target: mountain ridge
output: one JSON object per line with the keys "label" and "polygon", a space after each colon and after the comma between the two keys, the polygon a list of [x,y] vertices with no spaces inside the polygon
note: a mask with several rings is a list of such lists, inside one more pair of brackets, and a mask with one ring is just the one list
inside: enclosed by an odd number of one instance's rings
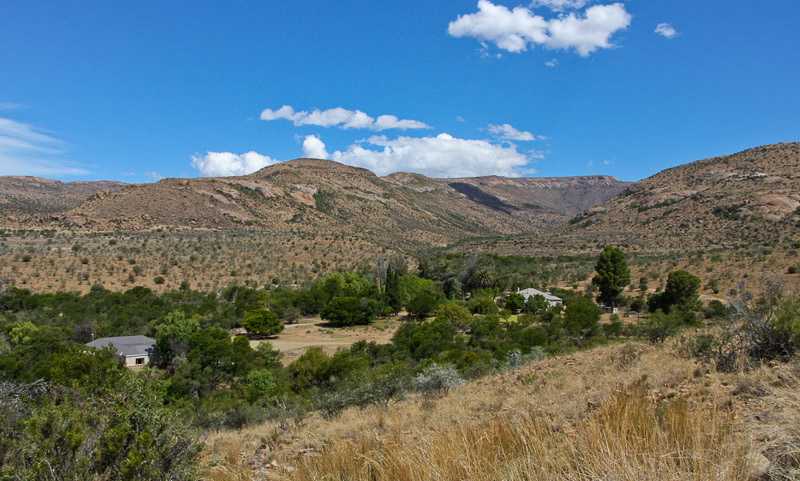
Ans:
{"label": "mountain ridge", "polygon": [[379,177],[369,170],[320,159],[296,159],[266,167],[249,175],[232,177],[170,178],[150,184],[131,184],[120,190],[90,196],[85,202],[46,221],[53,227],[94,230],[145,230],[165,228],[226,230],[252,230],[269,232],[326,233],[366,236],[394,244],[429,246],[444,245],[463,237],[547,231],[571,218],[581,210],[624,190],[630,184],[609,176],[557,178],[506,178],[494,176],[473,178],[437,179],[418,174],[400,173]]}

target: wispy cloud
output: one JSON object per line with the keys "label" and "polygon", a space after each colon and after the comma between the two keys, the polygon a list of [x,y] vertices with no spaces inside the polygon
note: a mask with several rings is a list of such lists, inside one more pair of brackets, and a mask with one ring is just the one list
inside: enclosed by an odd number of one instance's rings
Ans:
{"label": "wispy cloud", "polygon": [[[488,0],[478,0],[478,12],[460,16],[448,25],[448,33],[454,37],[471,37],[480,40],[484,46],[489,42],[495,44],[499,49],[514,53],[526,51],[529,47],[539,45],[553,49],[575,50],[580,56],[585,57],[601,48],[606,49],[615,46],[611,41],[613,34],[628,27],[633,19],[622,3],[591,6],[581,13],[572,12],[548,19],[536,14],[529,8],[521,6],[511,9],[501,5],[496,5]],[[574,8],[583,7],[586,2],[549,0],[541,2],[533,2],[555,8]]]}
{"label": "wispy cloud", "polygon": [[545,62],[545,65],[549,67],[556,67],[559,63],[557,59],[553,58],[552,60],[548,61]]}
{"label": "wispy cloud", "polygon": [[285,105],[277,110],[267,109],[263,110],[260,116],[260,120],[271,121],[281,119],[292,121],[295,126],[311,125],[325,127],[338,127],[344,129],[364,129],[378,131],[393,129],[407,130],[412,129],[430,129],[431,127],[423,122],[415,120],[401,119],[394,115],[381,115],[375,118],[359,110],[350,110],[339,107],[327,110],[297,111],[290,105]]}
{"label": "wispy cloud", "polygon": [[568,10],[581,9],[590,2],[587,0],[534,0],[531,4],[531,8],[541,7],[545,7],[555,12],[562,12]]}
{"label": "wispy cloud", "polygon": [[671,24],[667,23],[659,23],[654,32],[657,34],[661,35],[668,39],[671,39],[678,35],[678,33],[675,28],[673,28]]}
{"label": "wispy cloud", "polygon": [[499,125],[489,124],[488,129],[489,131],[500,139],[518,141],[533,141],[537,140],[537,137],[531,133],[526,131],[521,131],[506,123],[506,124]]}
{"label": "wispy cloud", "polygon": [[143,176],[151,178],[155,180],[155,181],[159,181],[164,179],[165,177],[154,171],[148,171],[143,174]]}
{"label": "wispy cloud", "polygon": [[34,126],[7,118],[0,118],[0,175],[77,175],[89,173],[86,169],[63,157],[65,153],[63,141],[43,132]]}

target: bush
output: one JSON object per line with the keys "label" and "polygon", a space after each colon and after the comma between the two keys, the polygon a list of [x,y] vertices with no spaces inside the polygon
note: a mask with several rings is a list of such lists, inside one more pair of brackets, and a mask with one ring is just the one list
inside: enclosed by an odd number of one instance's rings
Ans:
{"label": "bush", "polygon": [[469,300],[468,305],[469,310],[474,314],[487,315],[498,315],[499,309],[494,300],[488,297],[476,297]]}
{"label": "bush", "polygon": [[418,390],[426,395],[445,393],[451,389],[458,386],[463,385],[465,381],[453,366],[448,364],[434,364],[420,371],[415,378],[415,383]]}
{"label": "bush", "polygon": [[675,316],[658,312],[650,315],[650,319],[638,325],[638,336],[654,344],[662,343],[669,337],[677,333],[679,324]]}
{"label": "bush", "polygon": [[411,299],[407,305],[408,312],[418,318],[423,318],[436,310],[438,303],[438,299],[432,295],[425,292],[423,292]]}
{"label": "bush", "polygon": [[126,373],[114,389],[81,393],[38,381],[32,384],[0,383],[0,414],[4,421],[0,426],[0,479],[61,479],[156,480],[160,479],[187,480],[198,479],[197,466],[201,446],[176,415],[165,408],[158,389],[145,378]]}
{"label": "bush", "polygon": [[321,318],[329,321],[335,326],[342,327],[363,324],[368,324],[370,321],[370,316],[362,311],[360,300],[354,297],[334,297],[320,312]]}
{"label": "bush", "polygon": [[162,276],[158,276],[154,278],[153,281],[156,285],[161,285],[165,284],[165,278]]}
{"label": "bush", "polygon": [[261,336],[272,336],[283,331],[284,325],[274,313],[266,309],[257,309],[248,313],[245,317],[242,323],[247,332]]}
{"label": "bush", "polygon": [[800,350],[800,298],[797,294],[797,290],[790,290],[785,287],[781,278],[777,275],[774,279],[762,280],[761,292],[757,295],[751,295],[742,283],[737,291],[737,296],[731,300],[731,315],[726,319],[715,349],[714,357],[719,368],[732,369],[736,364],[736,360],[741,358],[759,361],[791,356]]}

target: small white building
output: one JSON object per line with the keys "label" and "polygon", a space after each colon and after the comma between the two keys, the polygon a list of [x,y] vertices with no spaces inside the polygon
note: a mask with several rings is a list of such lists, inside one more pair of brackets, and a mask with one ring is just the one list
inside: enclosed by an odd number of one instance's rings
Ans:
{"label": "small white building", "polygon": [[119,357],[125,359],[125,366],[132,369],[138,369],[150,364],[156,354],[156,342],[154,339],[140,335],[135,336],[127,336],[104,338],[97,339],[87,344],[88,347],[94,347],[100,349],[110,346],[116,350]]}
{"label": "small white building", "polygon": [[539,295],[543,296],[550,307],[557,305],[562,305],[563,301],[562,299],[549,293],[545,292],[532,288],[527,288],[522,290],[517,289],[517,293],[521,295],[525,298],[526,302],[532,297]]}

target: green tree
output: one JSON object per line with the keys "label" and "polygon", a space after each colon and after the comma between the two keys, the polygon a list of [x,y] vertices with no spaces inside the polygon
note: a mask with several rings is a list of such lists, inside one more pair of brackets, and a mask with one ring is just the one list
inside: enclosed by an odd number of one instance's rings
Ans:
{"label": "green tree", "polygon": [[333,325],[341,327],[363,324],[368,324],[370,320],[370,316],[363,311],[359,299],[355,297],[334,297],[320,313],[322,319],[330,321]]}
{"label": "green tree", "polygon": [[567,306],[565,312],[565,327],[570,333],[574,335],[578,334],[591,335],[594,330],[597,326],[603,311],[590,297],[584,296],[580,296],[574,298]]}
{"label": "green tree", "polygon": [[409,313],[421,319],[435,311],[439,301],[435,296],[426,292],[422,292],[410,300],[407,305],[407,309]]}
{"label": "green tree", "polygon": [[436,319],[444,319],[456,326],[460,328],[465,328],[472,319],[472,315],[466,307],[452,302],[450,302],[439,305],[436,311],[437,315]]}
{"label": "green tree", "polygon": [[598,286],[600,292],[599,299],[603,304],[611,306],[616,306],[618,297],[631,282],[630,273],[623,251],[615,247],[607,246],[601,253],[595,267],[597,274],[592,280],[593,285]]}
{"label": "green tree", "polygon": [[537,294],[528,298],[526,305],[526,310],[535,314],[545,311],[549,307],[545,297],[541,294]]}
{"label": "green tree", "polygon": [[699,292],[701,284],[701,280],[696,276],[684,270],[677,270],[669,273],[666,287],[663,293],[651,297],[648,302],[648,306],[651,311],[661,310],[667,314],[674,309],[683,310],[691,310],[699,308]]}
{"label": "green tree", "polygon": [[399,282],[398,272],[389,265],[386,272],[385,293],[387,302],[395,314],[398,313],[403,306],[402,295]]}
{"label": "green tree", "polygon": [[280,333],[284,328],[283,324],[275,313],[266,309],[257,309],[248,313],[243,320],[242,324],[246,331],[249,333],[267,337]]}
{"label": "green tree", "polygon": [[189,342],[193,334],[200,331],[199,316],[187,318],[184,311],[176,310],[166,315],[162,322],[155,326],[156,340],[156,346],[165,363],[169,363],[172,358],[176,356],[185,356],[189,348]]}
{"label": "green tree", "polygon": [[268,369],[253,370],[247,375],[245,383],[245,390],[247,399],[251,402],[268,399],[275,396],[278,392],[278,388],[275,377],[272,371]]}
{"label": "green tree", "polygon": [[525,308],[525,298],[521,294],[515,293],[511,293],[506,296],[505,303],[505,308],[509,309],[510,311],[515,312],[519,311]]}

